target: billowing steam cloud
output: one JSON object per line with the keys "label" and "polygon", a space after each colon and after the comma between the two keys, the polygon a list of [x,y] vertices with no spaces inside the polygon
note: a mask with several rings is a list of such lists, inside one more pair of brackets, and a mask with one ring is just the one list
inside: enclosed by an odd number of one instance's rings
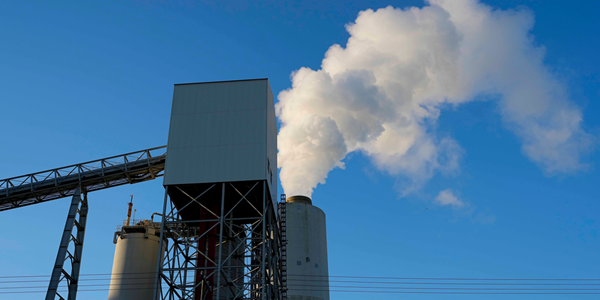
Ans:
{"label": "billowing steam cloud", "polygon": [[427,128],[439,117],[441,105],[445,103],[456,104],[474,100],[478,96],[498,98],[503,120],[522,140],[524,153],[547,173],[572,172],[583,168],[580,156],[591,144],[591,137],[581,129],[582,113],[569,100],[563,84],[557,80],[543,63],[544,49],[535,46],[529,33],[534,23],[532,14],[526,10],[508,11],[494,10],[473,0],[433,0],[423,8],[396,9],[391,7],[362,11],[354,23],[347,26],[350,37],[345,48],[335,44],[327,51],[320,70],[301,68],[292,74],[292,87],[278,95],[277,113],[282,124],[278,139],[281,182],[286,193],[310,195],[318,183],[324,183],[329,171],[336,167],[344,168],[343,158],[350,152],[360,151],[371,157],[375,165],[381,170],[410,179],[417,188],[437,171],[452,171],[458,168],[462,149],[453,139],[439,139]]}

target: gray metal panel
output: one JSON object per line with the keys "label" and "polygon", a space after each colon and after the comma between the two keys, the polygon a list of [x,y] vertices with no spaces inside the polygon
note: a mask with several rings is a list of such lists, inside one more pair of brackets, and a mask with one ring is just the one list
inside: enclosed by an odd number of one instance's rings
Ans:
{"label": "gray metal panel", "polygon": [[272,199],[276,202],[278,198],[277,195],[277,180],[278,176],[277,159],[277,126],[274,105],[274,101],[273,96],[269,82],[267,82],[267,134],[266,141],[267,159],[270,164],[270,170],[271,174],[267,175],[269,176],[268,184]]}
{"label": "gray metal panel", "polygon": [[165,170],[164,185],[243,181],[248,180],[269,180],[267,165],[267,132],[269,111],[274,109],[268,98],[268,79],[254,80],[175,85]]}

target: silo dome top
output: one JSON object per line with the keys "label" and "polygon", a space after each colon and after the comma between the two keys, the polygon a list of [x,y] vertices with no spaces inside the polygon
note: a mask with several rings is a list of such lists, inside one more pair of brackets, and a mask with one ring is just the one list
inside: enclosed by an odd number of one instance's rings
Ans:
{"label": "silo dome top", "polygon": [[310,197],[300,195],[296,195],[294,196],[288,197],[286,200],[286,202],[291,203],[298,203],[311,204],[312,206],[312,201]]}

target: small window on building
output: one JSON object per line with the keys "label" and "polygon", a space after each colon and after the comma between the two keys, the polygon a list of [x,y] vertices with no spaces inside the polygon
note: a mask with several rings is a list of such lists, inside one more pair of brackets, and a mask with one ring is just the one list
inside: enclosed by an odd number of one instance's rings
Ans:
{"label": "small window on building", "polygon": [[315,268],[318,268],[318,264],[316,262],[315,264]]}
{"label": "small window on building", "polygon": [[307,263],[310,262],[310,258],[308,257],[306,257],[306,261]]}
{"label": "small window on building", "polygon": [[297,261],[297,265],[301,265],[301,261]]}

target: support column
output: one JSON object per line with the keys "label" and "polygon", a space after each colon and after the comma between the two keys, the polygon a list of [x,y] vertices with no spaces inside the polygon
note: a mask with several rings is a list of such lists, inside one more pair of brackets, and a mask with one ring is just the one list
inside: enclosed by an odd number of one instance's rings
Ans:
{"label": "support column", "polygon": [[[81,262],[86,223],[88,210],[87,193],[79,186],[73,195],[61,241],[46,296],[45,300],[54,300],[58,294],[59,299],[75,300],[78,286],[78,281]],[[58,290],[60,283],[64,280],[66,281],[68,292]],[[70,262],[70,272],[67,271],[64,265],[65,261]],[[72,253],[68,250],[72,240]],[[73,234],[73,228],[76,228],[76,235]],[[61,293],[66,296],[62,297]]]}
{"label": "support column", "polygon": [[162,291],[161,284],[161,278],[162,262],[163,264],[162,258],[164,254],[163,246],[165,235],[164,237],[165,227],[165,222],[167,209],[168,199],[168,186],[165,186],[164,202],[163,207],[161,218],[161,226],[159,248],[160,253],[157,259],[157,265],[155,277],[155,288],[153,300],[160,300]]}
{"label": "support column", "polygon": [[217,287],[216,299],[220,300],[221,288],[221,277],[224,276],[222,259],[223,245],[223,238],[224,230],[223,232],[225,215],[224,209],[225,201],[225,187],[226,183],[222,183],[222,190],[221,205],[219,221],[219,239],[218,254],[217,265],[218,263],[217,270],[217,282],[216,289]]}
{"label": "support column", "polygon": [[262,256],[260,261],[261,265],[261,286],[260,290],[261,300],[266,300],[266,286],[265,277],[267,276],[267,272],[265,267],[266,257],[266,244],[268,240],[267,235],[266,229],[267,225],[267,208],[265,195],[266,193],[266,182],[263,181],[263,185],[262,192],[263,190],[262,201],[262,227],[261,248],[262,246],[261,252],[261,256]]}

